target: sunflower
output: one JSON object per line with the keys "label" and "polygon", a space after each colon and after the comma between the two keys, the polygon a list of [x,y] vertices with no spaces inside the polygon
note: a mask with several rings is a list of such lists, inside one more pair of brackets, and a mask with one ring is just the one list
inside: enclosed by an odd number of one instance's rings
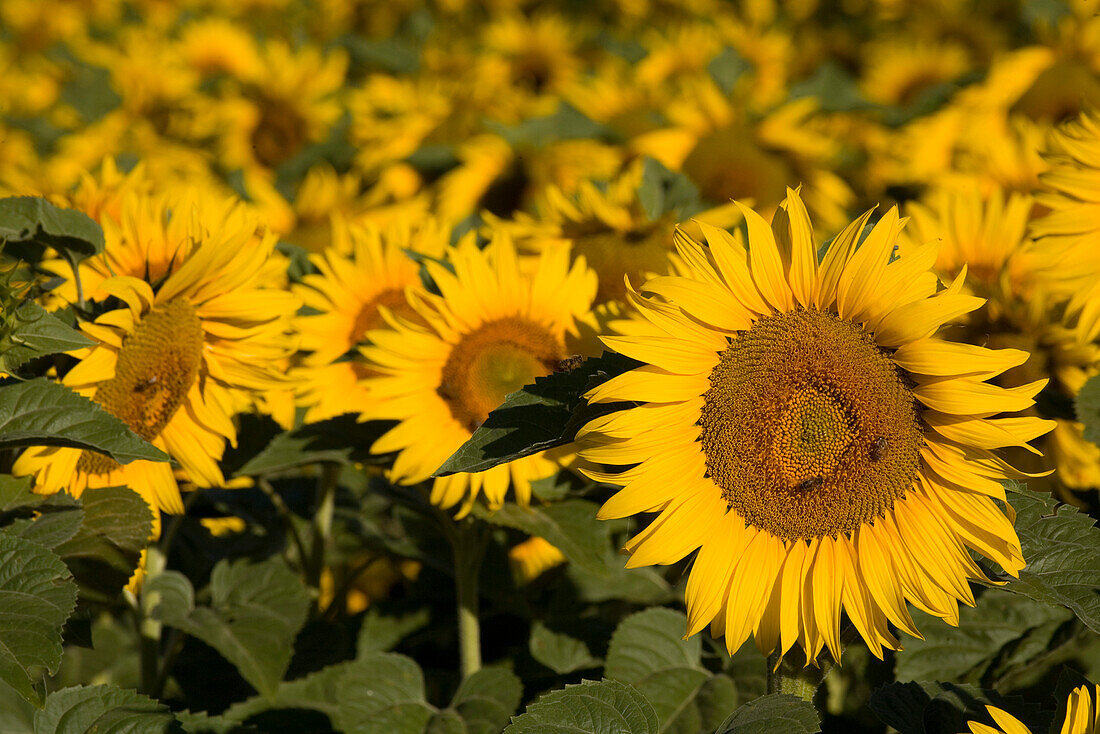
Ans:
{"label": "sunflower", "polygon": [[[73,354],[80,360],[61,381],[128,424],[133,431],[167,453],[179,467],[180,474],[199,486],[219,486],[225,482],[217,463],[227,442],[236,443],[231,407],[242,393],[265,390],[282,384],[270,365],[294,349],[286,330],[297,301],[291,294],[257,287],[257,280],[275,244],[274,236],[259,236],[256,222],[240,205],[228,201],[217,207],[192,199],[155,200],[131,198],[124,203],[119,231],[107,235],[107,246],[119,262],[144,261],[145,279],[123,274],[105,279],[99,287],[125,304],[79,327],[95,344]],[[124,485],[133,488],[154,509],[179,515],[183,510],[177,476],[170,464],[144,461],[121,465],[98,453],[70,448],[43,447],[25,450],[12,469],[16,476],[35,475],[35,491],[49,495],[64,489],[77,496],[90,488]]]}
{"label": "sunflower", "polygon": [[385,326],[381,308],[408,319],[416,320],[416,313],[406,302],[405,292],[408,287],[420,284],[420,266],[407,252],[439,259],[450,240],[450,228],[429,218],[416,226],[396,225],[384,231],[372,227],[350,226],[338,220],[334,222],[332,247],[310,258],[319,273],[307,275],[293,289],[311,313],[297,317],[303,363],[292,375],[298,384],[299,403],[307,407],[306,422],[313,422],[350,412],[361,413],[369,406],[367,395],[360,381],[372,373],[355,349],[369,332]]}
{"label": "sunflower", "polygon": [[[397,452],[390,478],[403,485],[426,481],[511,392],[554,370],[559,361],[571,355],[571,339],[578,337],[578,321],[586,316],[596,291],[596,276],[579,257],[571,266],[567,247],[547,249],[530,265],[520,263],[511,239],[498,233],[484,250],[479,249],[471,233],[447,252],[451,268],[430,260],[425,266],[441,295],[411,288],[406,294],[419,322],[388,314],[392,329],[371,331],[362,352],[377,376],[364,381],[373,405],[363,418],[400,421],[371,447],[374,453]],[[462,502],[461,513],[467,513],[482,490],[492,509],[501,506],[511,483],[518,503],[526,505],[531,497],[531,481],[553,474],[560,464],[542,452],[482,472],[435,478],[430,501],[446,510]]]}
{"label": "sunflower", "polygon": [[[1059,734],[1100,734],[1100,686],[1094,686],[1090,696],[1090,686],[1082,685],[1071,692],[1067,700],[1065,714]],[[997,726],[992,726],[974,721],[967,722],[971,734],[1031,734],[1030,729],[1012,715],[996,707],[987,706],[986,710]]]}
{"label": "sunflower", "polygon": [[655,277],[628,295],[649,327],[630,336],[604,337],[606,345],[645,364],[588,391],[590,403],[639,402],[638,406],[592,420],[578,433],[580,459],[614,466],[609,471],[585,471],[595,480],[624,486],[598,512],[605,519],[656,511],[657,517],[626,545],[629,567],[674,563],[699,548],[686,588],[689,636],[709,625],[733,653],[752,632],[761,651],[784,654],[797,642],[814,661],[824,644],[839,659],[842,608],[875,655],[900,646],[889,625],[918,636],[905,602],[957,625],[958,602],[975,603],[967,581],[987,579],[966,550],[975,549],[1015,576],[1025,564],[1011,521],[993,500],[1006,500],[999,479],[1015,471],[990,450],[1019,445],[1051,429],[1051,422],[1031,417],[994,417],[1027,408],[1046,380],[1006,390],[984,380],[1026,360],[1027,352],[950,343],[934,336],[943,323],[981,307],[982,299],[962,293],[963,274],[940,292],[929,268],[935,259],[935,243],[895,259],[891,257],[903,222],[892,207],[856,248],[871,211],[839,233],[819,263],[809,217],[799,194],[790,189],[770,228],[760,215],[743,205],[749,246],[723,230],[702,225],[708,248],[680,232],[675,243],[692,277]]}
{"label": "sunflower", "polygon": [[530,583],[547,571],[561,565],[566,562],[566,558],[558,548],[539,536],[533,536],[515,545],[508,552],[508,559],[513,578],[519,586]]}

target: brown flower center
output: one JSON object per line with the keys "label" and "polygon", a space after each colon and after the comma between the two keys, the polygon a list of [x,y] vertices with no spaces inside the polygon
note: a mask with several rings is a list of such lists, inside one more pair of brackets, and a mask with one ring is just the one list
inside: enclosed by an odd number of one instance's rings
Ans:
{"label": "brown flower center", "polygon": [[442,371],[442,382],[437,391],[446,400],[454,417],[472,432],[484,422],[490,412],[501,404],[507,395],[530,383],[537,377],[551,373],[557,363],[566,356],[563,343],[544,326],[520,317],[509,317],[485,323],[461,339],[454,347]]}
{"label": "brown flower center", "polygon": [[[158,436],[181,406],[199,374],[202,365],[203,331],[194,307],[186,299],[176,299],[149,312],[125,340],[119,352],[114,376],[99,385],[93,399],[109,412],[122,420],[136,433],[147,440],[152,440]],[[107,473],[118,466],[114,461],[98,453],[84,451],[78,463],[78,469],[93,474]]]}
{"label": "brown flower center", "polygon": [[264,166],[272,168],[290,159],[302,149],[308,137],[307,123],[293,107],[284,101],[261,97],[258,104],[260,114],[259,119],[251,134],[250,140],[256,160]]}
{"label": "brown flower center", "polygon": [[917,406],[905,375],[859,326],[819,311],[798,311],[765,317],[730,343],[711,374],[701,414],[701,441],[708,471],[727,503],[752,525],[783,539],[809,539],[846,533],[881,516],[911,487],[918,471],[923,435]]}

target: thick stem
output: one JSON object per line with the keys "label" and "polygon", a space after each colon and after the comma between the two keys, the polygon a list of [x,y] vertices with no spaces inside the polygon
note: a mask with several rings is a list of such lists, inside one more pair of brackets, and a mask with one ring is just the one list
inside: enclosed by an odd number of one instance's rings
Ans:
{"label": "thick stem", "polygon": [[[160,642],[162,629],[161,623],[152,617],[151,611],[160,601],[159,594],[151,594],[143,591],[138,598],[131,598],[137,630],[140,640],[140,692],[150,695],[155,695],[159,673]],[[147,551],[145,577],[142,584],[147,584],[164,570],[166,560],[156,544],[151,544]]]}
{"label": "thick stem", "polygon": [[325,558],[330,540],[335,501],[335,495],[341,466],[331,463],[324,463],[322,467],[322,474],[319,480],[317,502],[312,522],[309,556],[306,562],[307,581],[311,587],[318,589],[325,565]]}
{"label": "thick stem", "polygon": [[798,648],[793,648],[780,660],[777,652],[770,655],[767,660],[768,694],[778,693],[794,695],[808,702],[812,702],[817,689],[825,675],[832,666],[832,660],[819,660],[820,667],[804,665],[805,659]]}
{"label": "thick stem", "polygon": [[454,533],[450,534],[454,557],[459,647],[459,665],[461,677],[464,679],[481,669],[478,583],[480,567],[488,535],[479,528],[471,518],[458,523]]}

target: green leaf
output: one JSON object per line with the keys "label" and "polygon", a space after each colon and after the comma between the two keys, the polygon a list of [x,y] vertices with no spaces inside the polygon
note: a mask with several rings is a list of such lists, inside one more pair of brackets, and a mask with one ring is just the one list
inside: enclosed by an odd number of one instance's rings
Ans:
{"label": "green leaf", "polygon": [[445,476],[461,472],[477,472],[572,441],[578,429],[589,420],[609,410],[608,406],[590,406],[580,397],[588,389],[637,366],[637,362],[617,354],[606,352],[601,357],[588,359],[574,369],[537,378],[534,383],[508,395],[503,404],[489,414],[488,418],[458,450],[436,471],[435,476]]}
{"label": "green leaf", "polygon": [[76,606],[76,587],[65,564],[54,553],[32,542],[5,534],[0,534],[0,677],[28,700],[39,705],[41,700],[33,685],[45,671],[56,673],[62,654],[62,627]]}
{"label": "green leaf", "polygon": [[791,86],[790,96],[792,100],[805,97],[813,97],[820,105],[822,110],[829,112],[840,112],[874,108],[876,105],[867,101],[859,91],[857,81],[836,62],[829,60],[821,64],[815,72],[808,78]]}
{"label": "green leaf", "polygon": [[606,572],[601,553],[606,548],[608,531],[605,525],[596,519],[596,505],[586,500],[573,499],[541,507],[522,507],[510,503],[491,513],[479,509],[485,520],[494,524],[521,530],[528,534],[542,537],[560,550],[570,562],[582,566],[591,573],[600,574]]}
{"label": "green leaf", "polygon": [[358,422],[357,415],[346,414],[337,417],[310,424],[279,434],[258,454],[251,459],[237,472],[235,476],[255,476],[277,473],[320,462],[331,462],[341,464],[368,463],[379,463],[379,457],[369,453],[370,445],[394,424],[387,421]]}
{"label": "green leaf", "polygon": [[1100,376],[1093,376],[1082,386],[1074,402],[1077,420],[1084,425],[1084,438],[1095,444],[1100,444]]}
{"label": "green leaf", "polygon": [[727,95],[731,94],[739,78],[753,66],[732,48],[726,47],[723,52],[714,58],[708,65],[708,71],[715,82],[722,90]]}
{"label": "green leaf", "polygon": [[935,682],[890,683],[871,693],[868,707],[882,722],[896,729],[902,734],[957,734],[968,729],[966,722],[972,720],[989,721],[985,706],[992,705],[1007,711],[1025,723],[1033,731],[1046,731],[1046,724],[1035,705],[1025,705],[1022,699],[1004,697],[993,691],[985,690],[969,685]]}
{"label": "green leaf", "polygon": [[615,138],[615,133],[609,128],[592,120],[567,103],[562,102],[557,111],[552,114],[541,117],[527,119],[515,125],[506,125],[490,120],[486,122],[487,128],[504,138],[512,147],[525,147],[542,148],[553,142],[576,139],[598,139],[607,140]]}
{"label": "green leaf", "polygon": [[986,589],[978,599],[976,608],[962,607],[959,627],[953,627],[938,619],[914,610],[913,615],[925,639],[906,639],[904,650],[896,654],[895,674],[898,681],[923,680],[937,678],[977,683],[1005,648],[1025,638],[1033,629],[1052,623],[1059,624],[1073,617],[1069,611],[1060,607],[1054,607],[998,589]]}
{"label": "green leaf", "polygon": [[336,728],[348,734],[421,734],[436,711],[425,700],[423,673],[414,660],[401,655],[390,653],[377,653],[360,658],[340,679],[337,690],[339,706],[333,722]]}
{"label": "green leaf", "polygon": [[633,684],[646,696],[656,712],[661,723],[660,731],[671,730],[680,716],[698,719],[699,715],[694,700],[702,685],[710,678],[710,673],[700,665],[701,645],[698,635],[686,640],[682,639],[686,626],[686,618],[682,613],[664,608],[656,607],[628,616],[617,628],[610,641],[604,675]]}
{"label": "green leaf", "polygon": [[242,726],[239,722],[233,721],[223,716],[215,716],[201,712],[177,711],[174,715],[181,725],[183,731],[187,734],[244,734],[256,731],[251,728]]}
{"label": "green leaf", "polygon": [[137,493],[127,487],[107,487],[86,490],[81,497],[83,516],[78,532],[55,549],[70,568],[80,589],[80,600],[87,602],[112,603],[133,574],[138,564],[141,552],[149,542],[153,519],[152,510]]}
{"label": "green leaf", "polygon": [[183,731],[166,706],[153,699],[133,691],[105,685],[65,688],[49,695],[42,710],[35,714],[35,734],[85,734],[92,732],[99,734],[157,734]]}
{"label": "green leaf", "polygon": [[[41,501],[34,504],[36,516],[18,518],[3,527],[3,532],[29,540],[49,549],[53,549],[72,538],[79,531],[84,515],[80,502],[65,493],[49,496],[37,496]],[[4,520],[0,516],[0,524],[4,524]]]}
{"label": "green leaf", "polygon": [[10,197],[0,199],[0,239],[12,243],[33,242],[86,257],[101,252],[105,246],[102,228],[85,214],[77,210],[57,207],[44,199],[33,197]]}
{"label": "green leaf", "polygon": [[190,583],[184,588],[180,583],[181,575],[162,573],[150,580],[146,591],[163,594],[163,599],[154,607],[153,615],[161,621],[196,637],[212,647],[237,667],[242,676],[264,696],[273,697],[289,664],[296,635],[304,624],[309,603],[308,593],[297,577],[281,559],[274,558],[254,564],[244,559],[219,561],[211,575],[211,606],[194,607]]}
{"label": "green leaf", "polygon": [[666,214],[675,214],[679,218],[686,218],[702,209],[698,189],[688,177],[681,173],[672,171],[653,158],[645,158],[642,181],[637,190],[638,200],[643,212],[649,220],[656,220]]}
{"label": "green leaf", "polygon": [[566,634],[552,631],[541,622],[537,621],[533,623],[529,640],[529,650],[535,660],[559,674],[563,674],[599,666],[600,660],[592,656],[585,643]]}
{"label": "green leaf", "polygon": [[468,734],[496,734],[504,728],[520,703],[523,689],[521,680],[508,669],[497,666],[482,669],[463,680],[451,703],[450,709],[460,716]]}
{"label": "green leaf", "polygon": [[10,328],[0,341],[0,371],[11,372],[30,360],[43,356],[66,352],[91,346],[93,342],[33,301],[24,301],[13,315],[4,315]]}
{"label": "green leaf", "polygon": [[430,610],[427,606],[405,614],[393,615],[386,615],[374,605],[366,613],[358,634],[356,650],[359,656],[369,653],[389,651],[408,635],[428,625],[430,618]]}
{"label": "green leaf", "polygon": [[1047,493],[1029,491],[1014,483],[1005,482],[1010,503],[1017,513],[1015,526],[1027,565],[1020,573],[1019,579],[1008,579],[1007,590],[1047,604],[1068,608],[1091,630],[1100,633],[1100,531],[1091,517],[1068,505],[1060,504]]}
{"label": "green leaf", "polygon": [[306,709],[318,711],[334,720],[338,712],[340,704],[338,693],[340,680],[350,668],[358,664],[355,660],[331,665],[297,679],[280,683],[274,695],[270,697],[256,696],[235,704],[224,712],[224,717],[231,720],[242,721],[255,715],[274,708],[285,709]]}
{"label": "green leaf", "polygon": [[730,711],[735,709],[740,699],[737,687],[732,678],[726,675],[719,674],[713,676],[704,683],[696,696],[695,702],[699,712],[701,721],[698,730],[715,731],[728,716]]}
{"label": "green leaf", "polygon": [[27,446],[62,446],[102,452],[123,464],[136,460],[167,461],[169,457],[160,450],[133,433],[125,423],[103,409],[97,404],[62,385],[41,378],[14,384],[0,385],[0,449]]}
{"label": "green leaf", "polygon": [[758,698],[743,705],[731,714],[719,728],[716,734],[813,734],[820,730],[820,721],[818,713],[812,704],[792,695],[784,694],[772,694]]}
{"label": "green leaf", "polygon": [[587,681],[544,694],[521,715],[513,719],[503,734],[566,734],[572,732],[584,732],[592,734],[657,734],[658,720],[653,708],[643,695],[631,685],[615,680],[597,681]]}

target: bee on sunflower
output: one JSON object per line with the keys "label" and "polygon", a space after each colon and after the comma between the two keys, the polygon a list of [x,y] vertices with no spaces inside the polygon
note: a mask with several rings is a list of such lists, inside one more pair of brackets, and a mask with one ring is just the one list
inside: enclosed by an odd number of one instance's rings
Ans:
{"label": "bee on sunflower", "polygon": [[1006,501],[1000,478],[1020,475],[992,450],[1021,445],[1050,430],[1052,421],[1012,414],[1028,408],[1047,379],[1006,390],[986,380],[1028,359],[1019,349],[992,350],[936,337],[941,325],[981,307],[983,299],[962,292],[966,269],[942,291],[930,268],[937,254],[935,242],[895,258],[893,254],[903,222],[892,207],[859,243],[872,211],[846,226],[819,260],[810,219],[799,192],[788,190],[770,225],[744,205],[748,239],[702,224],[706,245],[678,232],[676,247],[690,274],[652,278],[628,295],[644,325],[625,336],[604,337],[605,345],[644,364],[588,391],[590,403],[637,402],[637,406],[591,420],[578,434],[579,458],[610,466],[607,470],[584,470],[591,478],[623,487],[599,511],[604,520],[648,512],[658,516],[625,545],[629,567],[675,563],[698,549],[686,586],[689,636],[708,626],[733,653],[752,633],[760,650],[784,655],[797,643],[813,662],[824,646],[839,661],[842,609],[875,655],[901,647],[889,624],[919,637],[906,603],[957,626],[959,602],[974,605],[969,580],[988,580],[968,553],[976,550],[1015,576],[1025,563],[1010,517],[994,501]]}

